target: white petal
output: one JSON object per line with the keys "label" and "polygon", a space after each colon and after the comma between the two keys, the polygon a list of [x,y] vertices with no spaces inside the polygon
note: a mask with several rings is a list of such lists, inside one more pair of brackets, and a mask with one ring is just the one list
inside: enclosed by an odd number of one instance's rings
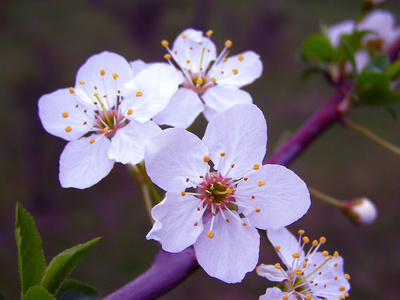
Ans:
{"label": "white petal", "polygon": [[205,107],[204,114],[207,120],[210,121],[219,113],[223,112],[233,106],[240,104],[252,104],[252,99],[249,93],[232,86],[226,86],[217,85],[207,90],[205,94],[201,96],[205,103]]}
{"label": "white petal", "polygon": [[110,141],[104,137],[98,139],[92,144],[88,141],[95,136],[90,136],[68,143],[61,154],[60,161],[60,170],[59,177],[61,185],[65,188],[70,187],[81,189],[90,187],[98,182],[110,172],[114,164],[114,160],[108,158],[107,152],[110,146]]}
{"label": "white petal", "polygon": [[199,114],[203,111],[204,105],[200,99],[197,93],[189,89],[185,88],[179,88],[177,92],[175,92],[171,99],[171,100],[167,107],[153,118],[153,121],[161,125],[168,125],[181,128],[186,128],[190,126],[194,121]]}
{"label": "white petal", "polygon": [[[239,222],[233,219],[228,224],[220,213],[216,215],[213,227],[214,238],[210,238],[206,235],[210,228],[210,221],[204,225],[204,229],[198,238],[194,246],[195,251],[198,262],[207,274],[228,283],[234,283],[242,281],[246,273],[251,271],[255,268],[258,261],[260,237],[256,229],[251,226],[244,226]],[[245,218],[242,222],[248,222]]]}
{"label": "white petal", "polygon": [[[123,94],[127,96],[121,104],[121,108],[126,111],[130,108],[134,112],[130,115],[126,115],[127,119],[132,119],[142,123],[147,121],[161,111],[166,108],[172,96],[177,90],[181,80],[176,70],[170,66],[162,63],[156,63],[142,71],[126,84],[122,92]],[[138,96],[137,92],[142,93]]]}
{"label": "white petal", "polygon": [[[69,141],[75,140],[87,133],[89,131],[87,126],[82,123],[89,120],[88,116],[82,112],[82,110],[76,108],[76,96],[70,93],[68,89],[60,89],[52,93],[44,95],[39,99],[38,105],[40,118],[45,129],[49,133]],[[68,126],[72,129],[68,132],[65,130]],[[63,113],[67,113],[69,117],[63,117]]]}
{"label": "white petal", "polygon": [[343,35],[348,35],[352,34],[355,28],[355,24],[353,20],[347,20],[333,25],[329,27],[327,32],[328,36],[329,39],[333,47],[337,48],[339,46],[341,37]]}
{"label": "white petal", "polygon": [[146,69],[152,65],[152,63],[146,63],[143,61],[139,59],[138,60],[132,61],[131,60],[130,65],[132,69],[132,77],[134,77],[142,71]]}
{"label": "white petal", "polygon": [[[306,184],[292,171],[282,166],[281,165],[263,165],[258,171],[254,171],[249,174],[247,181],[241,181],[237,187],[236,194],[242,198],[248,198],[242,202],[256,209],[259,208],[260,212],[245,213],[255,227],[262,229],[278,228],[289,225],[303,216],[307,211],[311,203],[309,193]],[[255,197],[253,200],[251,196]]]}
{"label": "white petal", "polygon": [[[249,84],[253,82],[262,75],[263,66],[259,55],[252,51],[247,51],[241,54],[229,57],[226,62],[220,62],[217,66],[213,66],[212,73],[209,75],[216,77],[218,85],[228,85],[238,87],[238,88]],[[224,71],[223,75],[221,75],[221,71]]]}
{"label": "white petal", "polygon": [[[192,182],[200,183],[200,176],[204,176],[207,172],[209,168],[208,164],[203,161],[204,156],[208,155],[208,149],[199,138],[183,129],[177,128],[165,130],[155,137],[149,140],[145,148],[145,163],[148,174],[153,182],[166,191],[171,191],[180,192],[184,190],[188,187],[195,186]],[[186,182],[187,178],[189,178],[190,182]]]}
{"label": "white petal", "polygon": [[[109,109],[116,105],[117,97],[117,91],[120,90],[123,84],[130,80],[133,75],[130,64],[121,56],[115,53],[105,51],[89,58],[85,63],[77,72],[75,90],[84,99],[86,94],[86,101],[92,102],[97,100],[93,96],[96,92],[100,100],[106,99]],[[113,76],[114,72],[119,75],[115,80]],[[101,77],[100,70],[104,70],[105,74]],[[80,81],[86,82],[83,85],[78,82]],[[91,101],[87,98],[93,99]],[[107,95],[105,98],[102,96]],[[96,85],[97,89],[94,88]]]}
{"label": "white petal", "polygon": [[[220,114],[209,123],[202,141],[207,145],[210,150],[210,156],[216,167],[222,174],[226,174],[227,171],[231,169],[231,165],[235,164],[234,168],[230,171],[229,177],[236,179],[242,177],[245,172],[252,169],[255,163],[261,163],[266,151],[267,131],[267,125],[263,113],[254,105],[245,104],[241,105],[237,105]],[[221,159],[220,155],[221,151],[225,153],[225,157]]]}
{"label": "white petal", "polygon": [[281,282],[288,279],[288,276],[286,272],[281,269],[278,270],[274,265],[268,265],[260,264],[256,269],[257,274],[262,277],[264,277],[271,281],[277,282]]}
{"label": "white petal", "polygon": [[111,140],[111,146],[108,152],[109,158],[121,163],[126,164],[136,164],[140,162],[144,159],[144,154],[145,144],[147,140],[157,135],[162,131],[158,125],[151,121],[142,124],[134,121],[132,121],[124,127],[118,130],[115,135]]}
{"label": "white petal", "polygon": [[[195,242],[203,229],[202,219],[200,213],[197,208],[200,203],[199,199],[189,195],[183,196],[177,193],[167,193],[163,201],[154,207],[151,212],[152,216],[156,223],[146,237],[148,240],[152,239],[160,242],[164,250],[173,253],[180,252]],[[193,225],[197,222],[196,226]]]}
{"label": "white petal", "polygon": [[[274,288],[269,288],[266,290],[266,294],[260,296],[259,300],[282,300],[284,296],[288,294],[288,293],[282,291],[278,288],[276,287],[272,287]],[[297,298],[294,294],[290,294],[288,300],[296,300]]]}
{"label": "white petal", "polygon": [[295,253],[299,253],[301,258],[305,257],[304,251],[299,251],[299,243],[295,236],[288,230],[283,227],[279,229],[271,229],[267,230],[267,237],[274,247],[279,246],[280,248],[279,252],[281,259],[282,257],[286,266],[290,269],[292,269],[293,255]]}

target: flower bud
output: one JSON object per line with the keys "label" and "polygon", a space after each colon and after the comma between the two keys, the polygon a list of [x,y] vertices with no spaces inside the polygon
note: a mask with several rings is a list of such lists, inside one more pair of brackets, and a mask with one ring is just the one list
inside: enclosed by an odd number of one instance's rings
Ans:
{"label": "flower bud", "polygon": [[367,198],[357,198],[345,202],[345,204],[343,208],[343,212],[348,216],[353,223],[361,225],[372,224],[376,220],[378,213],[377,209],[375,205],[372,201]]}

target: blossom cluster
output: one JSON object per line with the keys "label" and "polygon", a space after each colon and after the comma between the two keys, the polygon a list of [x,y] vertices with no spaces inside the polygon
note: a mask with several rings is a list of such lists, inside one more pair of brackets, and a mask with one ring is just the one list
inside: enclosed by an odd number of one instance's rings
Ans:
{"label": "blossom cluster", "polygon": [[[310,196],[306,184],[292,171],[281,165],[262,165],[267,145],[267,123],[261,110],[255,105],[249,93],[241,89],[261,76],[263,67],[259,56],[251,50],[229,57],[232,41],[226,41],[224,49],[218,54],[211,39],[212,31],[204,33],[188,28],[178,36],[170,49],[168,41],[161,41],[168,53],[164,56],[168,63],[145,63],[140,60],[130,62],[116,53],[104,52],[90,57],[78,71],[74,87],[61,89],[41,97],[39,101],[39,115],[44,128],[50,133],[69,141],[60,157],[59,179],[62,187],[87,188],[97,183],[111,171],[115,162],[132,165],[145,162],[147,174],[154,183],[166,192],[164,199],[152,208],[151,215],[155,222],[146,239],[158,240],[165,251],[177,253],[192,245],[200,266],[211,276],[229,283],[241,282],[246,273],[255,269],[258,262],[260,238],[257,229],[266,230],[271,241],[281,241],[285,245],[293,240],[283,228],[301,218],[310,207]],[[318,269],[337,261],[342,266],[342,260],[336,254],[324,263],[316,245],[311,255],[303,253],[301,247],[298,258],[290,259],[282,249],[282,257],[289,270],[278,274],[269,267],[258,267],[258,273],[272,280],[290,282],[292,291],[272,289],[270,293],[285,299],[286,295],[304,295],[303,290],[308,286],[306,299],[311,299],[308,295],[330,299],[328,293],[319,293],[310,281]],[[186,130],[202,112],[209,123],[202,139]],[[300,267],[299,262],[316,261],[318,267]],[[350,286],[340,279],[340,290],[345,296]],[[334,295],[335,284],[327,284]],[[301,280],[303,289],[299,289],[297,280]]]}

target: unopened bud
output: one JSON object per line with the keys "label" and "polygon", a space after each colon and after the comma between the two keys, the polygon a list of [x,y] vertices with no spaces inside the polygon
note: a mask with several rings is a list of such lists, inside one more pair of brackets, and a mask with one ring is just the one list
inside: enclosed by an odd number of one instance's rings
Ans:
{"label": "unopened bud", "polygon": [[375,205],[372,201],[367,198],[357,198],[352,200],[346,201],[344,206],[343,211],[351,220],[354,223],[363,225],[368,224],[372,224],[376,220],[378,213],[377,209]]}

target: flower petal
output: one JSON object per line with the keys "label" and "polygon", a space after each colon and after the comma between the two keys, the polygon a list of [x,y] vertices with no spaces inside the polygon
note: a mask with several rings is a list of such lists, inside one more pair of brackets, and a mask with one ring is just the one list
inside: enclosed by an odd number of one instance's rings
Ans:
{"label": "flower petal", "polygon": [[[148,174],[153,182],[166,191],[172,191],[179,192],[184,190],[188,187],[195,187],[194,183],[198,183],[201,181],[199,176],[204,176],[207,172],[209,168],[208,164],[204,162],[203,158],[208,154],[208,149],[199,138],[183,129],[177,128],[165,130],[155,137],[149,140],[145,148],[145,163]],[[188,177],[191,181],[186,181]]]}
{"label": "flower petal", "polygon": [[144,159],[144,154],[145,144],[148,139],[154,137],[162,131],[154,122],[150,121],[142,124],[134,121],[132,121],[124,127],[118,130],[114,136],[111,140],[111,146],[108,152],[109,159],[115,159],[115,161],[120,162],[124,164],[136,164],[140,162]]}
{"label": "flower petal", "polygon": [[[116,104],[118,92],[124,83],[131,79],[133,73],[130,65],[125,58],[115,53],[105,51],[99,54],[91,56],[77,72],[75,89],[81,98],[89,103],[97,100],[92,96],[97,93],[100,100],[105,99],[107,102],[108,108],[112,108]],[[104,71],[104,76],[99,72],[102,70]],[[83,80],[84,84],[78,82]],[[117,77],[113,74],[118,74],[118,77]]]}
{"label": "flower petal", "polygon": [[88,132],[88,127],[82,123],[89,120],[88,116],[81,110],[76,108],[77,103],[74,95],[70,93],[68,89],[60,89],[52,93],[44,95],[40,98],[38,103],[39,111],[39,115],[44,128],[49,133],[69,141],[76,140]]}
{"label": "flower petal", "polygon": [[[234,56],[228,57],[226,62],[222,62],[217,65],[211,69],[210,76],[216,76],[218,85],[227,85],[234,86],[239,88],[243,86],[247,85],[253,82],[262,75],[263,66],[259,55],[252,51],[248,51]],[[221,75],[221,71],[224,71],[223,75]]]}
{"label": "flower petal", "polygon": [[[269,288],[266,290],[266,294],[260,296],[259,300],[282,300],[284,296],[288,294],[288,293],[282,291],[278,288],[276,287],[272,287],[274,288]],[[288,300],[295,300],[297,299],[296,295],[292,294],[290,295],[288,295]]]}
{"label": "flower petal", "polygon": [[90,136],[68,143],[61,154],[60,161],[60,170],[59,177],[61,185],[65,188],[70,187],[81,189],[90,187],[98,182],[110,172],[114,164],[114,160],[108,158],[107,152],[110,146],[110,140],[104,137],[98,139],[93,143],[88,142],[94,136]]}
{"label": "flower petal", "polygon": [[176,70],[170,66],[163,63],[156,63],[153,64],[136,75],[133,79],[126,83],[124,89],[122,89],[122,94],[128,97],[121,103],[121,108],[126,111],[131,108],[134,113],[125,116],[129,119],[132,119],[142,123],[147,122],[151,118],[161,111],[166,108],[172,96],[177,90],[181,80]]}
{"label": "flower petal", "polygon": [[339,46],[342,35],[348,35],[352,34],[355,29],[355,22],[352,20],[347,20],[333,25],[329,27],[327,32],[328,36],[329,39],[333,47],[336,48]]}
{"label": "flower petal", "polygon": [[[266,151],[267,131],[267,125],[263,114],[255,105],[247,104],[241,104],[233,107],[220,114],[216,117],[208,124],[203,140],[210,150],[210,156],[220,173],[224,175],[230,170],[229,178],[239,179],[243,174],[252,169],[255,163],[261,163]],[[221,158],[220,153],[225,152],[225,157]],[[232,164],[235,164],[234,168],[230,168]]]}
{"label": "flower petal", "polygon": [[155,224],[146,237],[148,240],[152,239],[160,242],[164,250],[173,253],[180,252],[189,246],[194,244],[203,229],[203,225],[201,216],[201,212],[196,209],[200,203],[199,199],[189,195],[183,196],[177,193],[167,193],[163,201],[154,207],[151,211],[152,216],[155,221]]}
{"label": "flower petal", "polygon": [[167,107],[153,118],[153,121],[160,125],[168,125],[181,128],[187,128],[193,123],[196,118],[204,109],[204,105],[197,94],[193,91],[189,89],[183,88],[179,88],[172,97],[170,102]]}
{"label": "flower petal", "polygon": [[[256,208],[252,211],[243,210],[243,213],[250,219],[253,226],[262,229],[278,228],[289,225],[303,216],[307,211],[311,203],[309,193],[306,184],[292,171],[282,166],[281,165],[263,165],[259,170],[252,172],[247,176],[248,180],[239,182],[236,193],[242,199],[249,199],[247,200],[240,200],[247,205]],[[255,210],[260,209],[258,213]],[[251,196],[255,196],[253,200]]]}
{"label": "flower petal", "polygon": [[289,269],[291,269],[293,264],[292,263],[294,259],[292,255],[295,253],[300,253],[300,262],[304,256],[304,251],[299,252],[299,243],[295,236],[287,229],[284,227],[277,229],[267,229],[267,237],[274,247],[278,246],[280,247],[279,251],[279,255],[282,259],[282,260]]}
{"label": "flower petal", "polygon": [[[204,225],[204,229],[198,238],[194,246],[195,251],[198,262],[207,274],[228,283],[234,283],[242,281],[246,273],[251,271],[255,268],[258,261],[260,237],[256,229],[251,226],[243,226],[241,222],[233,220],[227,223],[220,213],[216,215],[213,228],[214,238],[208,238],[207,233],[210,229],[210,221]],[[248,222],[245,218],[242,222]]]}
{"label": "flower petal", "polygon": [[274,265],[268,265],[262,264],[258,266],[257,265],[256,271],[259,276],[264,277],[271,281],[277,282],[281,282],[288,279],[288,276],[286,272],[281,269],[277,269]]}
{"label": "flower petal", "polygon": [[202,97],[202,98],[205,103],[204,115],[209,122],[219,113],[223,112],[228,109],[238,104],[252,104],[252,99],[249,93],[246,92],[235,87],[227,86],[222,86],[218,85],[209,89]]}

